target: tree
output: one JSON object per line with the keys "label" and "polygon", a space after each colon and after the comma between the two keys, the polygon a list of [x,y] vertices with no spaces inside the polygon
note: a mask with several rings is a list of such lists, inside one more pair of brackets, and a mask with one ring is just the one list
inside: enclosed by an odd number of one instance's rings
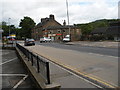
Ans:
{"label": "tree", "polygon": [[31,31],[32,29],[35,25],[35,23],[31,18],[26,16],[26,17],[23,18],[25,19],[21,19],[19,26],[21,27],[21,31],[20,32],[22,36],[22,37],[31,38]]}

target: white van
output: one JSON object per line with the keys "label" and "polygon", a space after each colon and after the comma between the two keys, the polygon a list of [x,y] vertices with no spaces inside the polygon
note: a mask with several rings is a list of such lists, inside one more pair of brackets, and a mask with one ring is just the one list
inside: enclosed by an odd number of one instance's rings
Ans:
{"label": "white van", "polygon": [[70,40],[70,35],[66,35],[64,39],[63,37],[63,42],[69,42]]}

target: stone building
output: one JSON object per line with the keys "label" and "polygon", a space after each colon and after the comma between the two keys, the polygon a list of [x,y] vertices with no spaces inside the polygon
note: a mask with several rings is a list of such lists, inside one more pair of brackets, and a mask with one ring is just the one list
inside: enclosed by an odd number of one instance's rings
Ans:
{"label": "stone building", "polygon": [[116,41],[120,41],[120,21],[114,21],[116,22],[112,22],[108,23],[111,25],[108,27],[106,27],[98,28],[92,31],[91,34],[95,36],[95,35],[100,36],[102,36],[103,35],[106,40],[110,40],[109,39]]}
{"label": "stone building", "polygon": [[33,39],[38,40],[42,37],[48,37],[52,39],[52,41],[61,41],[66,35],[71,34],[71,41],[72,41],[80,40],[81,32],[81,31],[78,27],[74,26],[67,26],[65,20],[63,23],[63,25],[62,25],[56,21],[54,15],[50,15],[49,18],[42,18],[40,23],[39,23],[33,28],[32,33],[32,38],[35,38]]}
{"label": "stone building", "polygon": [[2,42],[2,35],[3,31],[0,27],[0,42]]}

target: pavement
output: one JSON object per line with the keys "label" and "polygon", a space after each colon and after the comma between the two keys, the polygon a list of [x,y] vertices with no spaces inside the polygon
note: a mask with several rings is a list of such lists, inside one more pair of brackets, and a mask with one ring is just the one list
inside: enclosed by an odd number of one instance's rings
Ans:
{"label": "pavement", "polygon": [[[52,62],[53,62],[58,65],[63,67],[80,74],[81,75],[91,78],[99,82],[111,87],[117,87],[118,85],[118,57],[107,56],[105,55],[99,55],[90,53],[76,52],[78,51],[69,50],[59,49],[57,48],[47,47],[39,45],[34,45],[36,46],[24,47],[35,53],[37,53],[37,54],[47,58]],[[57,81],[59,82],[62,80]],[[69,75],[68,73],[67,75]],[[68,81],[69,83],[69,80]],[[78,84],[79,86],[79,83]]]}
{"label": "pavement", "polygon": [[68,44],[77,45],[88,46],[101,47],[105,47],[114,48],[118,48],[119,44],[119,42],[111,41],[101,41],[97,42],[96,40],[96,42],[90,41],[76,41],[72,42],[65,43]]}
{"label": "pavement", "polygon": [[59,89],[68,88],[85,88],[83,89],[88,88],[96,88],[97,90],[97,86],[93,85],[92,84],[92,83],[86,80],[86,81],[82,78],[81,78],[73,73],[61,67],[60,66],[49,61],[50,63],[50,76],[52,84],[53,82],[61,85],[61,88]]}

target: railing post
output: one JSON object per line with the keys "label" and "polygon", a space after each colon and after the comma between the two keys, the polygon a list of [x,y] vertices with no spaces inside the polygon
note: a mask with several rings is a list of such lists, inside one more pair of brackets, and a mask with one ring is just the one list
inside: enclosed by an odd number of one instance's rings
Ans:
{"label": "railing post", "polygon": [[49,62],[46,62],[46,67],[47,73],[46,71],[47,75],[47,84],[50,84],[50,75],[49,66]]}
{"label": "railing post", "polygon": [[29,62],[29,51],[27,49],[27,56]]}
{"label": "railing post", "polygon": [[38,69],[40,69],[39,64],[39,60],[37,55],[37,70],[39,74],[40,70]]}
{"label": "railing post", "polygon": [[31,61],[33,67],[33,55],[31,51]]}

